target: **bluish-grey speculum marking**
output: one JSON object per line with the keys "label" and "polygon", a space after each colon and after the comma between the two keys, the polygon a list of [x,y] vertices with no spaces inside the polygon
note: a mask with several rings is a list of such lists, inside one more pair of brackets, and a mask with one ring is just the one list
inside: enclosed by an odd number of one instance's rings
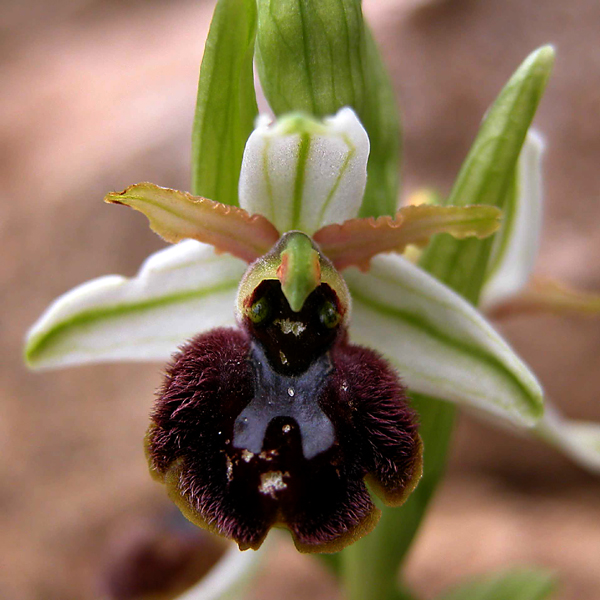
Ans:
{"label": "bluish-grey speculum marking", "polygon": [[254,397],[237,418],[234,425],[233,447],[240,449],[245,449],[257,455],[263,450],[264,439],[270,423],[275,417],[287,417],[295,420],[300,430],[303,455],[308,460],[329,449],[335,441],[335,434],[333,424],[318,404],[320,392],[332,370],[332,366],[328,353],[315,360],[306,371],[297,376],[286,376],[274,371],[259,345],[253,344],[251,352],[251,362],[254,373]]}

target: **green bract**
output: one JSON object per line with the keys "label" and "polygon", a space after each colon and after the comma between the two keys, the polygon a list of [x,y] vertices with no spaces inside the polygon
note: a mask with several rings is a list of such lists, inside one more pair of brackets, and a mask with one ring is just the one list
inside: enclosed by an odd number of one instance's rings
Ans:
{"label": "green bract", "polygon": [[[520,151],[551,71],[554,60],[554,49],[549,46],[544,46],[531,54],[513,75],[489,110],[446,202],[452,205],[487,204],[502,208],[510,195],[516,166]],[[420,263],[422,267],[458,291],[474,304],[478,304],[482,284],[486,275],[492,244],[491,240],[481,243],[472,241],[456,242],[446,237],[438,237],[427,249]]]}
{"label": "green bract", "polygon": [[200,74],[197,103],[192,139],[192,180],[191,189],[194,194],[208,197],[223,204],[238,205],[238,180],[245,143],[252,130],[257,113],[253,74],[254,45],[257,21],[255,0],[219,0],[215,11],[206,43]]}
{"label": "green bract", "polygon": [[363,19],[360,0],[258,0],[257,65],[261,83],[267,99],[277,116],[298,110],[319,117],[331,116],[344,106],[352,107],[364,126],[371,141],[371,153],[369,158],[367,187],[362,202],[360,216],[393,215],[397,207],[399,180],[398,173],[401,141],[399,120],[393,91],[385,68],[371,34]]}
{"label": "green bract", "polygon": [[[549,75],[554,54],[552,48],[544,47],[528,57],[511,78],[487,113],[473,146],[466,159],[446,204],[466,204],[477,201],[490,203],[503,208],[507,199],[515,197],[509,194],[522,144]],[[403,507],[396,511],[385,510],[382,518],[383,524],[370,537],[360,541],[347,552],[346,569],[352,578],[356,572],[356,578],[350,587],[353,592],[352,600],[356,600],[368,594],[370,589],[383,587],[380,596],[394,598],[395,586],[385,574],[397,570],[411,544],[428,504],[443,473],[454,417],[454,408],[446,403],[444,396],[428,391],[427,396],[413,395],[421,418],[421,433],[424,443],[424,474],[420,485]],[[425,250],[419,264],[456,292],[472,302],[477,302],[490,257],[489,242],[476,240],[459,241],[440,234]],[[373,556],[378,545],[385,548],[384,561]],[[363,571],[358,565],[365,560],[369,562]],[[512,127],[519,133],[515,138]]]}

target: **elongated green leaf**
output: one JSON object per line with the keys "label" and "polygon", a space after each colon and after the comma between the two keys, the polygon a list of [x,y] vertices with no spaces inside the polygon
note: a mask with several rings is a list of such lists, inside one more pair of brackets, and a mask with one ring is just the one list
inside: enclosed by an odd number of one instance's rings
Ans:
{"label": "elongated green leaf", "polygon": [[264,92],[273,110],[278,114],[301,110],[311,115],[321,117],[334,114],[344,106],[350,106],[358,111],[362,110],[366,93],[363,69],[365,46],[364,25],[360,1],[354,0],[258,0],[258,25],[256,55],[259,75]]}
{"label": "elongated green leaf", "polygon": [[247,266],[243,261],[226,255],[216,255],[212,247],[192,240],[188,240],[158,252],[148,258],[135,278],[129,279],[115,275],[102,277],[83,284],[60,297],[51,305],[29,331],[25,352],[27,363],[34,368],[50,368],[87,363],[114,361],[167,360],[180,344],[193,335],[220,326],[235,325],[234,308],[238,283]]}
{"label": "elongated green leaf", "polygon": [[518,163],[514,186],[509,192],[504,211],[505,217],[500,230],[494,241],[491,260],[486,273],[481,303],[485,309],[489,309],[523,290],[531,276],[539,248],[542,220],[542,190],[541,161],[544,145],[541,136],[534,131],[530,131],[522,148]]}
{"label": "elongated green leaf", "polygon": [[255,0],[219,0],[214,14],[206,44],[200,72],[197,102],[192,137],[192,179],[191,190],[194,195],[201,196],[226,204],[238,205],[238,182],[245,143],[253,128],[257,112],[253,74],[253,60],[257,18]]}
{"label": "elongated green leaf", "polygon": [[394,215],[396,209],[399,183],[398,166],[400,151],[400,126],[393,90],[374,41],[363,20],[360,0],[258,0],[257,67],[265,94],[276,115],[294,111],[302,111],[317,118],[332,115],[345,106],[352,107],[367,130],[373,149],[369,159],[367,187],[360,216]]}
{"label": "elongated green leaf", "polygon": [[392,84],[370,29],[365,26],[366,46],[364,65],[366,90],[365,107],[359,115],[369,135],[372,148],[369,161],[367,185],[359,217],[375,217],[393,214],[397,208],[400,189],[400,163],[402,151],[402,131],[397,102]]}
{"label": "elongated green leaf", "polygon": [[[518,157],[527,132],[548,79],[554,59],[554,49],[549,46],[544,46],[533,53],[525,60],[506,85],[489,111],[483,123],[446,203],[451,205],[488,204],[502,208],[510,192]],[[425,251],[420,264],[438,278],[456,289],[460,288],[464,296],[473,303],[477,304],[492,245],[492,240],[475,240],[457,241],[445,236],[438,236]]]}
{"label": "elongated green leaf", "polygon": [[467,584],[461,586],[447,594],[442,595],[438,600],[543,600],[550,597],[556,587],[555,577],[546,571],[530,569],[518,568],[501,573],[485,576]]}
{"label": "elongated green leaf", "polygon": [[531,426],[541,417],[543,410],[543,393],[535,377],[478,312],[466,301],[413,264],[398,256],[391,255],[374,258],[369,273],[361,273],[352,267],[345,275],[353,299],[352,338],[371,347],[376,347],[392,361],[411,390],[485,411],[521,426]]}

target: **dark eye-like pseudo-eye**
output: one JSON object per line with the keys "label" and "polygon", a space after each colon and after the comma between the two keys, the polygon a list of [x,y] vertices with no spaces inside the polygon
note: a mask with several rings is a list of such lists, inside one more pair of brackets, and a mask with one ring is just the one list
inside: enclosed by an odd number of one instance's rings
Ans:
{"label": "dark eye-like pseudo-eye", "polygon": [[289,528],[298,549],[308,552],[334,552],[372,530],[380,516],[365,483],[389,505],[400,505],[418,482],[421,472],[421,447],[415,416],[407,401],[406,392],[395,371],[375,351],[349,343],[347,329],[351,302],[344,280],[308,237],[293,231],[284,235],[272,251],[250,266],[240,286],[237,305],[239,329],[216,329],[193,338],[175,355],[158,396],[147,438],[147,451],[152,473],[167,485],[169,493],[185,515],[199,525],[236,541],[242,549],[259,548],[272,525]]}

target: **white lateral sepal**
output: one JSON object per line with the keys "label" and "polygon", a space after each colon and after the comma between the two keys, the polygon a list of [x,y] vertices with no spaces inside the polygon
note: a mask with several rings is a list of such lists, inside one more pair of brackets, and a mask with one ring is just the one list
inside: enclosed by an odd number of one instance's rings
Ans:
{"label": "white lateral sepal", "polygon": [[532,427],[543,414],[543,392],[536,378],[502,338],[471,304],[415,265],[397,255],[374,257],[369,273],[362,273],[353,267],[344,273],[353,298],[353,319],[350,331],[353,341],[378,349],[390,359],[409,388],[417,392],[465,405],[508,420],[519,426]]}
{"label": "white lateral sepal", "polygon": [[28,363],[34,368],[50,368],[87,363],[117,361],[167,360],[180,344],[192,336],[215,327],[235,324],[234,307],[238,284],[247,265],[241,260],[225,254],[217,255],[211,246],[190,239],[150,255],[134,278],[127,278],[115,275],[101,277],[78,286],[55,300],[28,332],[25,352]]}

